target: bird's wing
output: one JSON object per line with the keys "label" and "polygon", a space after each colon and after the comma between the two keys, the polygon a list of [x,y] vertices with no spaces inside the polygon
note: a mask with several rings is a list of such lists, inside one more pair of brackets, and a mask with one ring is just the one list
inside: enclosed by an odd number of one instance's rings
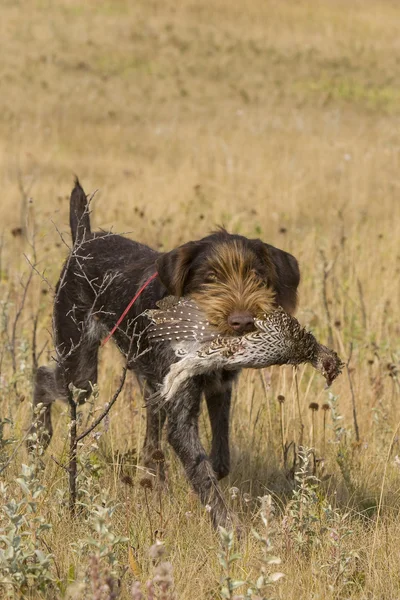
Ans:
{"label": "bird's wing", "polygon": [[148,330],[149,338],[155,341],[173,341],[196,340],[200,342],[207,342],[217,337],[218,333],[208,321],[203,313],[193,300],[189,298],[178,298],[171,296],[157,302],[158,308],[147,311],[147,315],[152,322]]}

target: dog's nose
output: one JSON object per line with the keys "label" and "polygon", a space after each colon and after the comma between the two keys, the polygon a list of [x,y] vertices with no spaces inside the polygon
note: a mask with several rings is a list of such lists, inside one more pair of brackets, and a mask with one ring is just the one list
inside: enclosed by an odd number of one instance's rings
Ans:
{"label": "dog's nose", "polygon": [[248,312],[241,312],[237,311],[228,316],[228,323],[231,328],[240,334],[251,331],[254,327],[254,319],[252,315]]}

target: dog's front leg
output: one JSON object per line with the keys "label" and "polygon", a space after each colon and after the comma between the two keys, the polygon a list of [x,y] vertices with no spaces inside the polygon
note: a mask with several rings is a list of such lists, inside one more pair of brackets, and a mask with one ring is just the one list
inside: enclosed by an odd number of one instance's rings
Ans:
{"label": "dog's front leg", "polygon": [[233,383],[237,376],[238,372],[226,371],[221,371],[218,377],[214,376],[205,380],[205,394],[212,432],[212,443],[210,457],[215,473],[220,480],[229,474],[230,468],[229,427],[232,390]]}
{"label": "dog's front leg", "polygon": [[229,421],[231,400],[232,388],[221,390],[207,390],[205,394],[212,432],[212,442],[210,458],[215,472],[218,478],[221,479],[227,476],[230,470],[229,426]]}
{"label": "dog's front leg", "polygon": [[232,520],[217,482],[217,478],[210,461],[200,441],[198,430],[198,422],[200,407],[201,387],[195,377],[186,384],[185,388],[179,393],[179,397],[172,398],[168,405],[168,440],[184,466],[188,479],[204,505],[210,506],[210,513],[214,526],[220,525],[229,526]]}
{"label": "dog's front leg", "polygon": [[146,431],[145,441],[143,447],[143,457],[145,466],[149,469],[155,472],[158,472],[161,480],[165,480],[164,464],[155,458],[155,452],[161,449],[161,442],[162,432],[166,417],[165,409],[157,409],[157,407],[149,406],[147,408]]}
{"label": "dog's front leg", "polygon": [[142,454],[143,462],[146,468],[158,474],[161,481],[165,480],[165,474],[164,463],[155,457],[155,453],[161,450],[162,433],[166,418],[166,413],[165,409],[153,404],[152,399],[157,390],[157,381],[145,378],[137,371],[136,376],[141,389],[146,407],[146,429],[145,438],[142,450]]}

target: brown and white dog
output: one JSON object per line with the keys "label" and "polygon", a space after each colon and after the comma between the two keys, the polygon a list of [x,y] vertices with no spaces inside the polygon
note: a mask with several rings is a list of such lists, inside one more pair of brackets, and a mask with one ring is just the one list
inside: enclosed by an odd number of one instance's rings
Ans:
{"label": "brown and white dog", "polygon": [[[293,256],[259,240],[230,234],[222,228],[201,240],[188,242],[168,252],[160,253],[147,246],[115,234],[91,231],[87,198],[77,179],[70,202],[70,222],[74,247],[65,264],[56,289],[53,324],[57,356],[55,368],[41,367],[37,371],[34,394],[34,405],[41,403],[46,407],[41,419],[43,443],[47,444],[52,437],[51,406],[56,398],[68,398],[70,384],[85,391],[88,398],[96,381],[99,346],[136,293],[154,274],[158,274],[145,288],[113,335],[113,340],[126,357],[129,352],[129,368],[135,372],[147,399],[156,392],[171,364],[178,360],[167,343],[150,346],[145,334],[149,322],[142,312],[156,307],[156,302],[168,295],[193,297],[208,319],[223,334],[237,335],[252,330],[254,318],[261,316],[276,304],[291,313],[295,310],[300,276],[297,261]],[[238,373],[221,370],[192,378],[176,398],[160,409],[148,404],[146,434],[144,445],[144,462],[150,468],[154,467],[153,455],[160,447],[163,425],[167,422],[168,440],[183,464],[187,477],[203,503],[211,506],[211,516],[214,524],[224,524],[230,516],[216,481],[229,473],[229,419],[232,385]],[[212,448],[208,457],[199,439],[198,422],[201,399],[204,392],[212,428]]]}

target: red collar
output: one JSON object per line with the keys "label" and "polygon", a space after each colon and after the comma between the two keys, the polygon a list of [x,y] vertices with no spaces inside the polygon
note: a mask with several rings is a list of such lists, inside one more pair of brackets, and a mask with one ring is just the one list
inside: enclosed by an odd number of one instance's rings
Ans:
{"label": "red collar", "polygon": [[156,271],[143,285],[138,291],[119,318],[117,322],[102,343],[103,347],[113,335],[129,311],[132,306],[148,285],[157,277],[158,273]]}

